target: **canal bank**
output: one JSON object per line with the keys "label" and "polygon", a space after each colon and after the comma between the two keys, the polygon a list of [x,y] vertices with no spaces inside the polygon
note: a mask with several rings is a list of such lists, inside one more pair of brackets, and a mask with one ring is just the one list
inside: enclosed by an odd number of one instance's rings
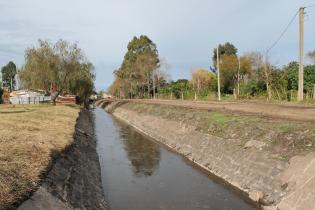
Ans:
{"label": "canal bank", "polygon": [[[167,106],[160,106],[120,101],[105,105],[105,109],[116,117],[156,140],[168,146],[204,168],[236,188],[247,194],[250,199],[260,204],[263,209],[277,209],[284,210],[295,209],[304,210],[314,209],[314,195],[312,191],[314,184],[314,156],[312,152],[306,151],[305,154],[293,155],[287,159],[283,158],[276,154],[270,149],[271,145],[259,139],[244,140],[238,139],[233,135],[229,138],[223,138],[212,134],[198,125],[201,117],[207,115],[207,112],[200,112],[199,115],[193,115],[196,110],[190,109],[185,109],[179,110],[185,114],[179,115],[178,108],[174,108]],[[209,118],[212,120],[216,120],[221,123],[224,119]],[[244,126],[244,132],[248,132]],[[230,131],[227,126],[226,131]],[[269,133],[273,133],[272,128]],[[267,124],[274,123],[269,121]]]}
{"label": "canal bank", "polygon": [[18,207],[18,210],[74,210],[72,209],[106,210],[107,206],[104,197],[101,181],[101,174],[98,156],[96,150],[96,142],[94,134],[94,116],[92,111],[88,110],[81,110],[75,126],[75,130],[73,143],[68,146],[63,152],[54,154],[54,150],[51,154],[55,156],[53,162],[39,189],[27,200]]}
{"label": "canal bank", "polygon": [[110,210],[199,210],[203,209],[212,210],[253,210],[257,209],[253,204],[243,198],[238,192],[234,191],[225,184],[212,176],[207,172],[198,166],[162,144],[141,133],[132,127],[101,109],[98,108],[94,110],[95,114],[97,146],[102,172],[102,177],[103,187],[108,205]]}

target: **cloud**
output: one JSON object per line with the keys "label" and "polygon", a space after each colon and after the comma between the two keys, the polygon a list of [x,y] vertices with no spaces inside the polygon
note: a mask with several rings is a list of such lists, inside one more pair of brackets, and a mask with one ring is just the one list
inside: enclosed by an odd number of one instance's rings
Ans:
{"label": "cloud", "polygon": [[[170,72],[174,79],[184,77],[189,77],[191,67],[209,67],[211,63],[212,50],[220,43],[228,41],[236,45],[240,53],[256,50],[263,51],[275,40],[292,16],[300,6],[312,4],[311,0],[300,1],[274,0],[259,1],[245,0],[232,1],[228,0],[217,1],[213,0],[132,0],[66,0],[12,0],[0,2],[1,24],[0,37],[0,66],[11,60],[17,61],[18,65],[23,65],[24,52],[27,47],[35,46],[38,38],[54,40],[62,38],[72,42],[78,41],[80,47],[84,49],[88,57],[95,64],[97,77],[96,83],[97,87],[108,87],[112,79],[112,71],[120,66],[129,40],[136,35],[146,34],[156,43],[161,57],[165,57],[171,66]],[[271,53],[278,65],[282,65],[289,61],[297,59],[297,22],[295,22],[283,38]],[[314,24],[315,16],[310,12],[306,25],[306,50],[310,50],[315,44],[315,40],[311,37],[315,32]]]}

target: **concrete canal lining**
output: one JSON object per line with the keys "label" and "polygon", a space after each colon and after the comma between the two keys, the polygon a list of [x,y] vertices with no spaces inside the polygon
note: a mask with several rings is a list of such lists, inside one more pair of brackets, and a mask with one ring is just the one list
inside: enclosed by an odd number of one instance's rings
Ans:
{"label": "concrete canal lining", "polygon": [[255,141],[251,142],[252,146],[246,147],[239,145],[237,139],[229,139],[229,141],[216,136],[205,134],[197,130],[194,126],[194,122],[189,123],[185,123],[152,115],[144,112],[138,112],[129,108],[128,102],[118,102],[106,103],[105,109],[116,117],[156,140],[168,146],[197,164],[203,167],[213,174],[229,183],[232,186],[247,194],[250,199],[258,203],[262,209],[271,210],[271,209],[288,210],[294,209],[303,210],[315,209],[315,198],[312,190],[315,185],[315,179],[313,175],[315,171],[315,157],[313,153],[310,153],[306,156],[298,156],[294,157],[289,161],[282,160],[274,158],[269,152],[260,149],[259,145],[256,147]]}

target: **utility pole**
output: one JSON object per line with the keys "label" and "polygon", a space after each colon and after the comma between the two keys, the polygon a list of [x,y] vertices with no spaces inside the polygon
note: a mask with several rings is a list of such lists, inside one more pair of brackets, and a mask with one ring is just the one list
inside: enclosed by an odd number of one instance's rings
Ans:
{"label": "utility pole", "polygon": [[240,92],[240,71],[241,65],[240,56],[238,59],[238,66],[237,81],[237,98],[239,98]]}
{"label": "utility pole", "polygon": [[304,80],[304,7],[301,7],[299,10],[299,65],[298,90],[298,101],[302,101],[304,97],[303,98]]}
{"label": "utility pole", "polygon": [[221,97],[220,86],[220,71],[219,56],[219,45],[217,48],[217,73],[218,87],[218,100],[221,101]]}

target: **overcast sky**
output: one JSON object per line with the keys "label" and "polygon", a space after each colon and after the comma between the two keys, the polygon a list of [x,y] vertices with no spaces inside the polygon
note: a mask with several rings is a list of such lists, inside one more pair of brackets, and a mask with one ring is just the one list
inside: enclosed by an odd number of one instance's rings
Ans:
{"label": "overcast sky", "polygon": [[[231,42],[238,48],[239,54],[251,51],[264,51],[276,40],[300,6],[314,5],[315,1],[305,0],[219,0],[83,0],[0,0],[0,62],[1,66],[12,60],[20,67],[24,61],[24,52],[27,47],[35,46],[39,38],[54,41],[61,38],[72,42],[77,41],[89,59],[96,66],[96,86],[98,90],[107,88],[113,80],[112,72],[120,66],[128,43],[133,36],[148,35],[157,45],[160,56],[170,65],[169,73],[173,79],[184,78],[189,78],[191,68],[200,67],[210,68],[213,48],[219,43]],[[298,60],[298,19],[296,19],[278,44],[270,53],[272,61],[275,65],[281,66],[292,60]],[[305,51],[315,50],[315,7],[306,9],[305,26]]]}

